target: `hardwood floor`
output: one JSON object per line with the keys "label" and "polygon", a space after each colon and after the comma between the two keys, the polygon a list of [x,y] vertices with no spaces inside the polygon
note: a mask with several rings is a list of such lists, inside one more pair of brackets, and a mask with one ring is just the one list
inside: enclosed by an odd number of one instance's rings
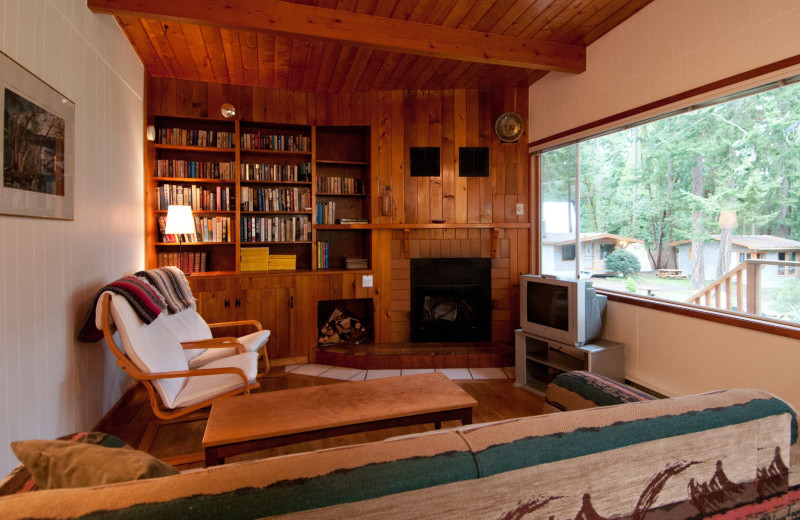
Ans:
{"label": "hardwood floor", "polygon": [[[473,413],[473,423],[486,422],[538,414],[542,413],[543,399],[539,396],[514,386],[512,380],[474,380],[456,382],[479,402]],[[138,384],[106,418],[98,429],[117,436],[132,446],[139,447],[146,434],[148,425],[155,421],[144,388]],[[160,425],[148,451],[159,458],[169,458],[201,451],[201,444],[206,419],[200,419]],[[399,435],[432,430],[434,425],[417,426],[389,429],[336,437],[257,452],[230,458],[230,462],[302,452],[351,444],[376,441]],[[286,373],[280,367],[271,370],[265,378],[260,379],[261,391],[270,391],[342,382],[337,380]],[[202,467],[202,463],[179,464],[173,462],[181,470],[197,467]],[[458,421],[444,423],[443,427],[459,426]]]}

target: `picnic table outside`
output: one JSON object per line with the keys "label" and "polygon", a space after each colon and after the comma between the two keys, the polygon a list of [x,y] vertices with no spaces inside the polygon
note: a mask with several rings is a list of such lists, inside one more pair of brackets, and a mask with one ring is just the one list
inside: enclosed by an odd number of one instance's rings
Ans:
{"label": "picnic table outside", "polygon": [[660,278],[681,278],[679,279],[687,278],[687,275],[683,273],[683,269],[657,269],[656,272],[656,276]]}

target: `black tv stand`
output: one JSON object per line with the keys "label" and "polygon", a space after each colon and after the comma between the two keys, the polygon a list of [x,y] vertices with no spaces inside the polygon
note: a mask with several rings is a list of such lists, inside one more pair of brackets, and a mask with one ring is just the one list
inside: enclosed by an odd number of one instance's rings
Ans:
{"label": "black tv stand", "polygon": [[515,365],[516,385],[538,394],[544,394],[549,383],[560,373],[575,370],[587,370],[624,383],[624,344],[608,340],[600,339],[578,347],[557,342],[526,333],[519,329],[515,331]]}

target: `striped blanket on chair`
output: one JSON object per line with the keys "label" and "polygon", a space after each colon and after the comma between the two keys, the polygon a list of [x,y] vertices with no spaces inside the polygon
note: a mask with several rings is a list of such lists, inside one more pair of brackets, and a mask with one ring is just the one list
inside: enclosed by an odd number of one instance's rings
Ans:
{"label": "striped blanket on chair", "polygon": [[152,323],[166,306],[160,295],[149,283],[134,276],[125,276],[101,288],[94,297],[83,326],[78,335],[78,340],[86,342],[96,342],[103,338],[103,331],[97,327],[96,320],[97,303],[104,292],[111,292],[121,295],[127,299],[139,317],[147,324]]}
{"label": "striped blanket on chair", "polygon": [[168,314],[174,314],[182,310],[195,307],[196,303],[184,274],[179,268],[170,266],[161,268],[140,271],[135,274],[135,276],[146,281],[155,288],[157,292],[161,295],[166,305]]}

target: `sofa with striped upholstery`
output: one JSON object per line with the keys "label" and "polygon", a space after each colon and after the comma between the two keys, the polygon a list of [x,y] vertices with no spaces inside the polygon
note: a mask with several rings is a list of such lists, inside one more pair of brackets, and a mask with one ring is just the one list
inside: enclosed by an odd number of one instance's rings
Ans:
{"label": "sofa with striped upholstery", "polygon": [[796,412],[784,401],[759,390],[732,389],[669,399],[648,400],[458,427],[362,444],[188,471],[173,476],[84,488],[44,490],[0,498],[0,517],[6,519],[31,518],[179,518],[406,519],[525,519],[698,518],[716,515],[721,518],[793,518],[800,493],[789,455],[797,438]]}

